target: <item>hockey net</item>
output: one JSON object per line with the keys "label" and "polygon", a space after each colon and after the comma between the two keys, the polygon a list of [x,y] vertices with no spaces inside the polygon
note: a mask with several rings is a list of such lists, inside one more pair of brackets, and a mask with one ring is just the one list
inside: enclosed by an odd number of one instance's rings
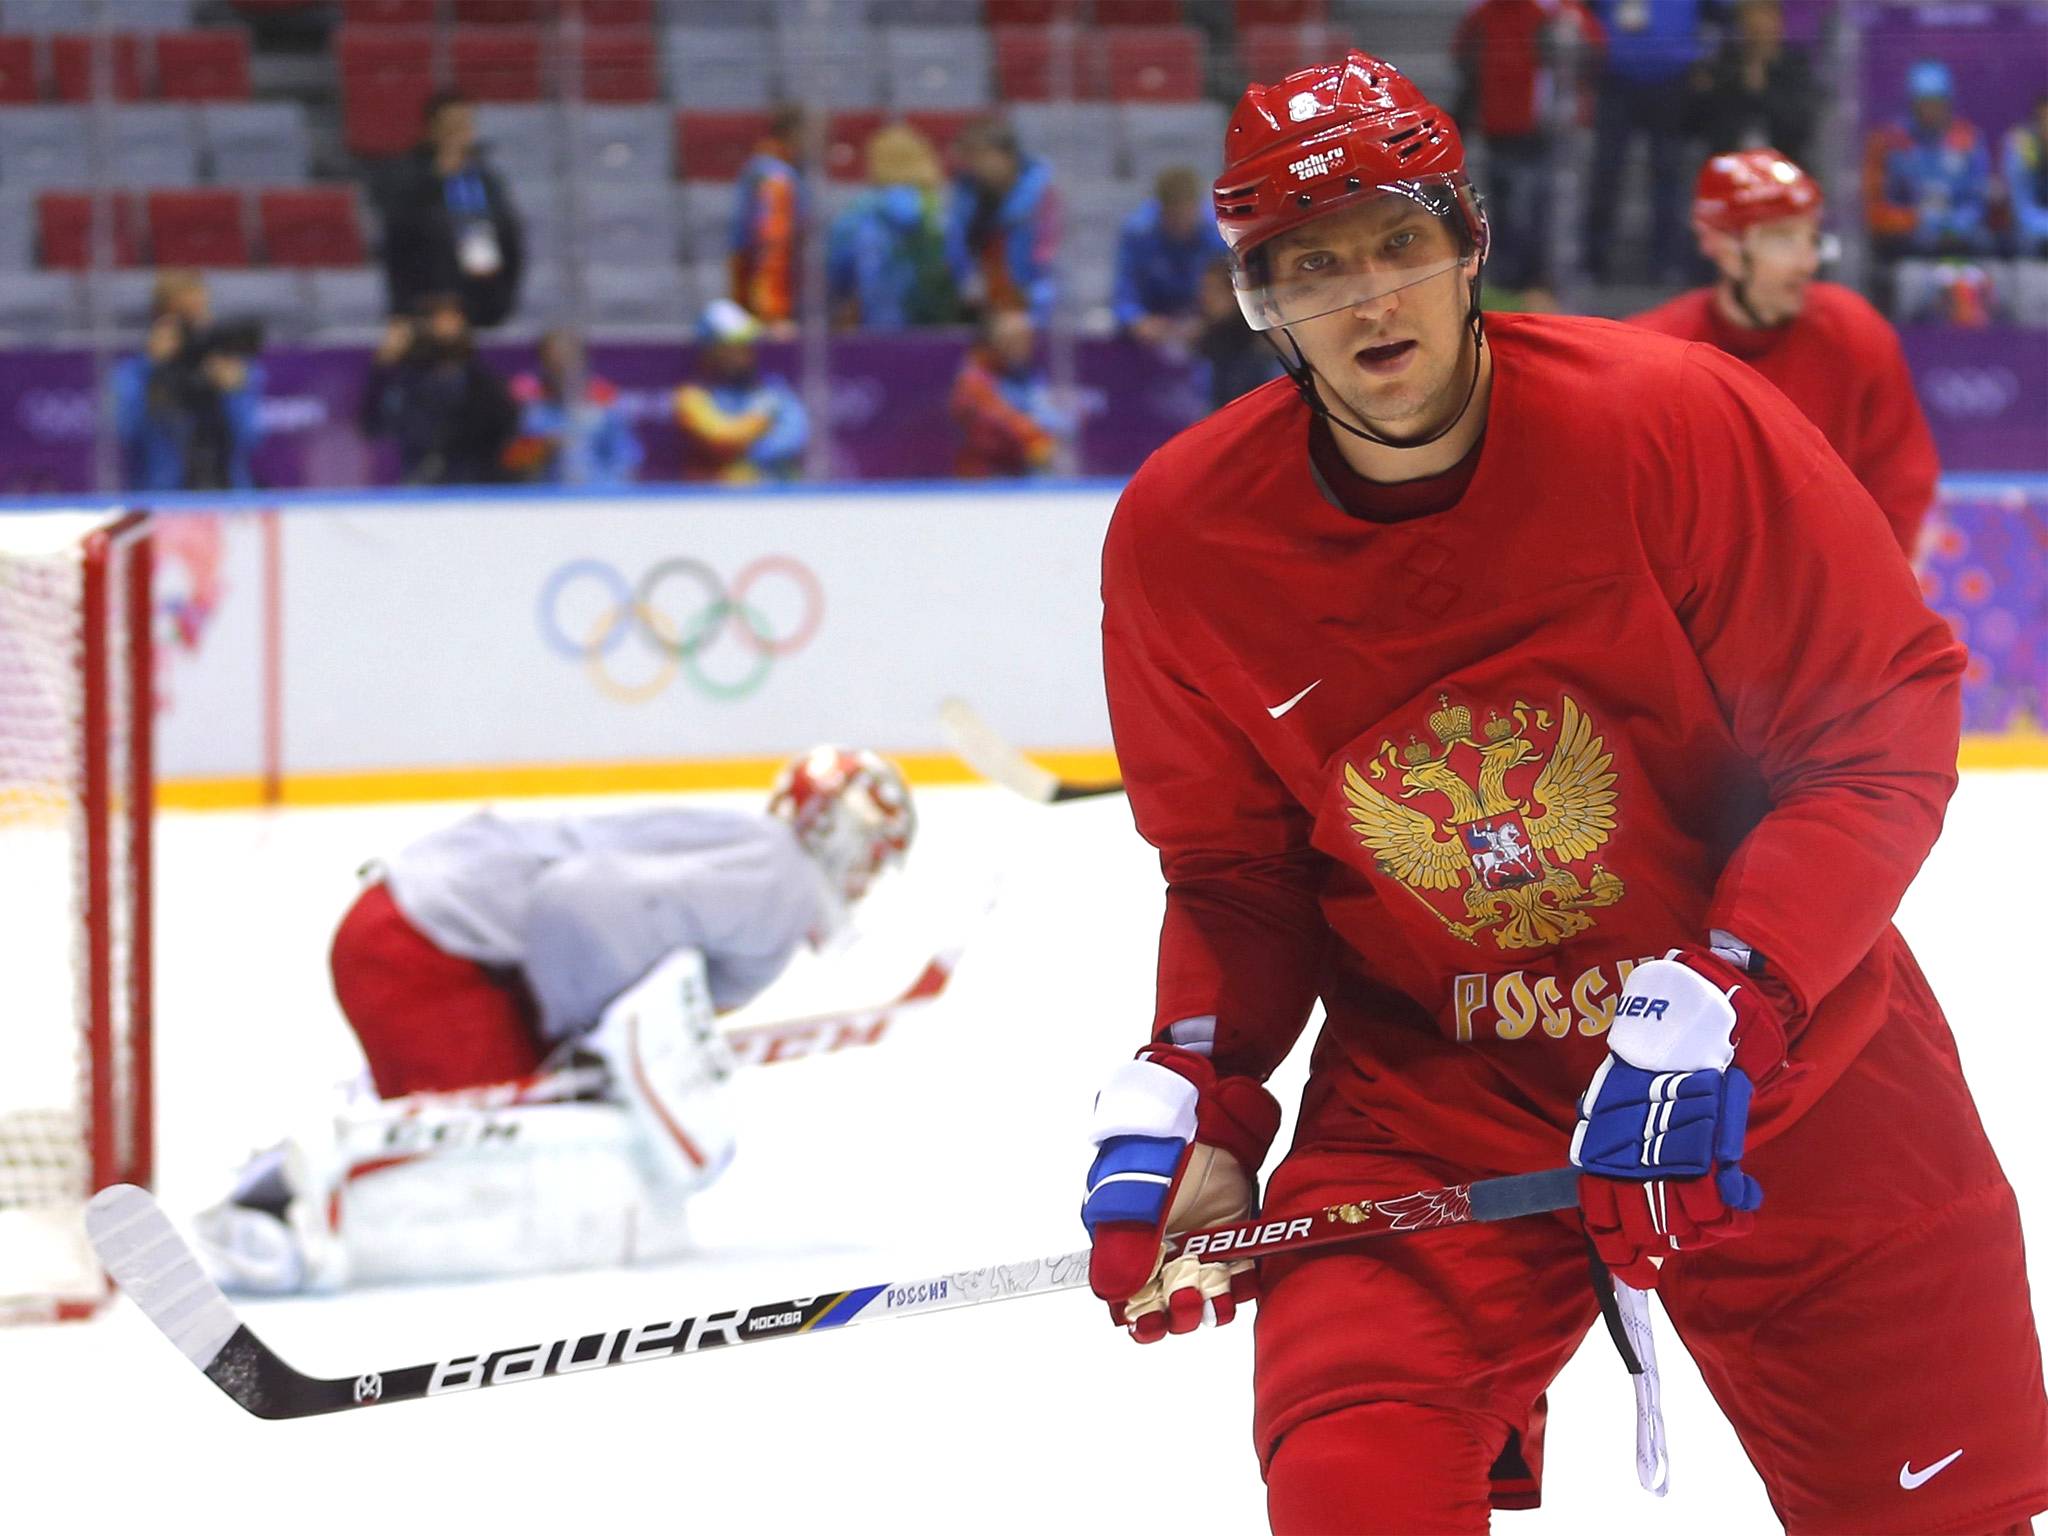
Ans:
{"label": "hockey net", "polygon": [[0,517],[0,1322],[88,1316],[105,1296],[105,1283],[84,1239],[83,1204],[99,1187],[118,1182],[148,1183],[151,1174],[150,923],[152,676],[149,537],[142,517],[52,514]]}

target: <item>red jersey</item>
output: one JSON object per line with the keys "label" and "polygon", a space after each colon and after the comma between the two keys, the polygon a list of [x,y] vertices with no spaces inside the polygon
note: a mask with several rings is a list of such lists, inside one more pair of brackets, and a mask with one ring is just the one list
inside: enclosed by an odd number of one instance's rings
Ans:
{"label": "red jersey", "polygon": [[1864,298],[1839,284],[1811,283],[1803,313],[1789,324],[1764,330],[1737,327],[1718,310],[1712,288],[1698,289],[1633,318],[1631,323],[1685,339],[1709,342],[1749,364],[1778,387],[1823,434],[1883,511],[1901,548],[1911,557],[1935,496],[1939,465],[1932,434],[1917,400],[1896,331]]}
{"label": "red jersey", "polygon": [[1104,546],[1105,674],[1117,750],[1139,830],[1159,849],[1168,882],[1154,1028],[1214,1015],[1219,1069],[1265,1077],[1291,1048],[1318,994],[1328,1006],[1310,1093],[1338,1093],[1360,1113],[1361,1132],[1483,1172],[1561,1163],[1577,1098],[1601,1060],[1616,994],[1633,964],[1720,928],[1759,950],[1799,1003],[1792,1057],[1810,1070],[1770,1079],[1756,1097],[1752,1146],[1781,1130],[1838,1076],[1888,1015],[1914,1006],[1893,979],[1912,964],[1888,919],[1936,836],[1955,779],[1962,649],[1929,609],[1868,495],[1782,395],[1723,354],[1596,319],[1490,314],[1494,375],[1489,423],[1469,484],[1447,511],[1374,522],[1340,508],[1311,467],[1311,415],[1285,380],[1251,392],[1159,449],[1124,491]]}

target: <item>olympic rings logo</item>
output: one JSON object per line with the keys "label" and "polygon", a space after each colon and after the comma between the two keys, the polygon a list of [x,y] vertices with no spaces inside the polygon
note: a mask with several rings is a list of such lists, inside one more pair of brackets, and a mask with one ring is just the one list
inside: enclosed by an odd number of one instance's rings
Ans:
{"label": "olympic rings logo", "polygon": [[[622,702],[641,703],[658,695],[681,675],[706,697],[727,702],[747,697],[763,686],[776,661],[805,649],[822,625],[825,605],[822,585],[808,566],[788,555],[770,554],[750,562],[729,585],[704,561],[682,556],[660,560],[633,582],[607,562],[585,557],[562,564],[544,581],[538,596],[538,624],[544,642],[558,654],[581,664],[599,691]],[[636,651],[644,655],[637,664],[629,658]]]}

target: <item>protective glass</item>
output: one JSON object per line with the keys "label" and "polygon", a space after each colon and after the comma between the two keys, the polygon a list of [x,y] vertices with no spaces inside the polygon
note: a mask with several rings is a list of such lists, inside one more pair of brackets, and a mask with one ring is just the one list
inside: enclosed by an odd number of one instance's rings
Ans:
{"label": "protective glass", "polygon": [[1824,264],[1839,260],[1841,243],[1836,235],[1796,223],[1787,222],[1756,227],[1749,232],[1748,239],[1754,251],[1761,256],[1779,259],[1793,259],[1811,252]]}
{"label": "protective glass", "polygon": [[1471,253],[1458,228],[1457,194],[1446,186],[1402,183],[1373,188],[1378,194],[1333,210],[1329,215],[1274,238],[1245,254],[1233,267],[1232,280],[1241,311],[1253,331],[1267,331],[1367,303],[1458,269]]}

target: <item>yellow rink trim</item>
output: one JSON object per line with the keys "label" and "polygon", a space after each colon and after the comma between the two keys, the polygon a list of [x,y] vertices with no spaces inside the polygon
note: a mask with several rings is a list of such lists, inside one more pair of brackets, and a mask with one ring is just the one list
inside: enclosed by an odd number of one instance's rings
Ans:
{"label": "yellow rink trim", "polygon": [[[550,765],[484,765],[437,768],[291,774],[280,785],[280,803],[286,806],[332,806],[417,801],[751,790],[766,790],[787,759],[782,757],[735,758]],[[263,805],[263,781],[257,776],[167,779],[158,785],[158,806],[177,810],[233,810]],[[890,753],[914,785],[956,785],[983,782],[953,755],[945,753]],[[1095,783],[1117,777],[1115,757],[1109,750],[1033,752],[1033,759],[1062,777]]]}
{"label": "yellow rink trim", "polygon": [[[436,768],[293,774],[282,780],[280,803],[287,806],[330,806],[444,800],[765,790],[786,759],[765,757],[549,765],[483,765]],[[223,810],[256,808],[263,804],[262,781],[254,776],[167,779],[158,786],[158,805],[169,810]],[[1958,760],[1964,770],[2048,769],[2048,731],[1964,736]],[[1118,775],[1114,754],[1107,750],[1033,752],[1033,759],[1061,777],[1080,782],[1103,782]],[[947,753],[890,754],[916,785],[955,785],[982,782],[961,761]]]}

